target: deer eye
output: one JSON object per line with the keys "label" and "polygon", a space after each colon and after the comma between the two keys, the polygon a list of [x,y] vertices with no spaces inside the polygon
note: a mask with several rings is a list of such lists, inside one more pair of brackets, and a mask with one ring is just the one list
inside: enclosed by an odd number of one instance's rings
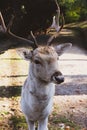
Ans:
{"label": "deer eye", "polygon": [[42,63],[38,60],[34,60],[34,63],[36,64],[40,64]]}

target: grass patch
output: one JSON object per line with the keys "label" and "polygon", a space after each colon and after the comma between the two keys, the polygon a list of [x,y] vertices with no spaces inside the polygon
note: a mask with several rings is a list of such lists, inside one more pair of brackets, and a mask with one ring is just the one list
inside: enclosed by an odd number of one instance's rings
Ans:
{"label": "grass patch", "polygon": [[57,105],[55,103],[54,105],[54,109],[52,113],[49,118],[49,125],[48,125],[50,130],[61,130],[60,125],[61,124],[63,124],[65,127],[68,126],[70,127],[70,130],[73,130],[71,129],[76,130],[81,130],[80,126],[79,126],[74,122],[71,120],[66,118],[65,116],[59,115],[58,114],[59,109]]}
{"label": "grass patch", "polygon": [[10,113],[7,111],[2,111],[1,110],[0,115],[8,115]]}
{"label": "grass patch", "polygon": [[[61,130],[61,128],[59,128],[59,124],[62,123],[66,126],[70,126],[71,130],[72,128],[76,130],[80,130],[80,127],[76,125],[76,124],[69,120],[64,117],[59,118],[58,119],[56,118],[57,119],[54,118],[53,120],[49,118],[49,120],[50,124],[48,125],[49,129],[50,130]],[[14,116],[10,118],[11,123],[12,122],[11,126],[12,124],[13,130],[19,130],[20,129],[25,130],[29,127],[28,126],[27,124],[24,116],[16,117],[18,116]]]}
{"label": "grass patch", "polygon": [[[63,116],[59,117],[56,111],[55,111],[50,115],[48,123],[49,130],[64,130],[62,129],[61,129],[60,124],[63,124],[65,127],[68,126],[70,127],[70,130],[81,130],[81,128],[76,124],[70,120]],[[28,129],[28,125],[27,124],[24,116],[22,115],[17,115],[17,112],[16,115],[12,116],[8,119],[8,122],[6,126],[6,123],[3,124],[0,130],[4,130],[5,127],[7,129],[5,130],[10,130],[8,129],[13,130],[27,130]],[[9,112],[5,112],[3,113],[7,115],[8,113]],[[5,118],[1,119],[1,120],[5,120],[3,119]]]}
{"label": "grass patch", "polygon": [[67,126],[69,126],[72,130],[72,128],[76,130],[80,130],[81,129],[80,126],[76,125],[76,124],[65,117],[58,117],[54,118],[56,117],[51,117],[50,119],[49,117],[49,122],[50,122],[49,126],[50,130],[60,130],[62,128],[59,128],[61,123],[62,124],[66,127]]}
{"label": "grass patch", "polygon": [[20,130],[18,129],[22,128],[22,130],[26,130],[28,127],[24,116],[18,116],[20,117],[14,116],[13,115],[10,119],[10,122],[13,122],[11,124],[14,130]]}

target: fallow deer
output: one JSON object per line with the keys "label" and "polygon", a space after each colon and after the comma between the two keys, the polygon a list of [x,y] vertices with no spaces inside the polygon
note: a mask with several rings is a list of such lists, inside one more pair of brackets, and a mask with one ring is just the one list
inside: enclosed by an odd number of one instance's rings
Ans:
{"label": "fallow deer", "polygon": [[[25,48],[21,48],[17,49],[18,54],[23,58],[28,61],[30,61],[29,66],[29,71],[28,76],[22,88],[21,99],[21,107],[24,114],[25,114],[26,120],[28,124],[28,129],[31,130],[35,130],[35,122],[38,121],[38,130],[48,130],[47,124],[48,122],[48,117],[51,112],[53,103],[53,97],[55,93],[55,84],[59,84],[63,82],[64,82],[64,77],[60,71],[58,65],[59,56],[68,48],[71,47],[72,44],[70,43],[66,43],[55,46],[52,46],[51,43],[53,39],[59,35],[59,33],[63,27],[63,18],[62,21],[62,25],[59,27],[58,28],[57,32],[48,39],[47,44],[48,45],[38,46],[36,39],[35,38],[35,37],[31,31],[31,34],[34,39],[34,43],[31,41],[17,36],[10,32],[10,28],[12,24],[12,19],[10,22],[7,28],[5,25],[4,20],[1,13],[0,14],[0,37],[4,37],[5,43],[6,41],[9,43],[9,47],[11,45],[11,41],[15,47],[18,45],[16,44],[21,42],[26,45],[26,43],[29,43],[29,47],[30,46],[34,49],[30,50]],[[4,40],[1,48],[0,47],[1,52],[0,53],[3,53],[2,50],[6,50],[5,46],[4,48]],[[58,4],[57,3],[58,10],[56,11],[60,13]],[[54,1],[58,2],[56,0]]]}
{"label": "fallow deer", "polygon": [[26,120],[28,124],[28,129],[31,130],[35,130],[35,122],[38,121],[38,130],[48,130],[47,124],[48,122],[48,117],[51,112],[53,103],[53,97],[55,93],[55,84],[59,84],[63,82],[64,82],[64,77],[60,71],[58,65],[59,56],[68,48],[73,44],[69,43],[61,44],[53,47],[52,45],[51,47],[51,43],[54,38],[55,37],[59,35],[59,33],[63,27],[63,24],[62,24],[58,31],[48,39],[47,44],[48,45],[38,46],[36,39],[31,31],[31,34],[34,39],[36,48],[35,48],[32,50],[27,49],[25,48],[21,48],[17,50],[18,54],[24,59],[31,62],[29,64],[29,69],[28,76],[22,88],[21,101],[21,107],[24,114],[25,114]]}

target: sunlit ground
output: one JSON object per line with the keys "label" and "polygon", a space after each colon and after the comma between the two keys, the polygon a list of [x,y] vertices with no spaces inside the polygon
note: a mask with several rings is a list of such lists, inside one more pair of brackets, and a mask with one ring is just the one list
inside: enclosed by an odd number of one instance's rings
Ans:
{"label": "sunlit ground", "polygon": [[68,24],[67,27],[77,27],[77,26],[82,28],[86,28],[87,26],[87,20],[83,22],[79,22],[78,25],[76,23]]}

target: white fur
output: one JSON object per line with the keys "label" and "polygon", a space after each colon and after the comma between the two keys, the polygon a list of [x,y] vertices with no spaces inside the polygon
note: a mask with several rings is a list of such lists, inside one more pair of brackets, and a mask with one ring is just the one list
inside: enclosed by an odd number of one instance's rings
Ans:
{"label": "white fur", "polygon": [[[21,102],[22,111],[23,111],[26,117],[26,119],[30,129],[28,130],[35,130],[31,124],[31,122],[37,121],[38,119],[39,123],[39,127],[38,130],[48,130],[47,126],[48,120],[48,116],[50,113],[52,109],[53,99],[53,98],[55,91],[55,85],[52,83],[41,82],[33,76],[32,69],[34,68],[31,68],[32,66],[30,67],[30,71],[27,79],[26,80],[22,89]],[[41,123],[42,122],[44,123]]]}

